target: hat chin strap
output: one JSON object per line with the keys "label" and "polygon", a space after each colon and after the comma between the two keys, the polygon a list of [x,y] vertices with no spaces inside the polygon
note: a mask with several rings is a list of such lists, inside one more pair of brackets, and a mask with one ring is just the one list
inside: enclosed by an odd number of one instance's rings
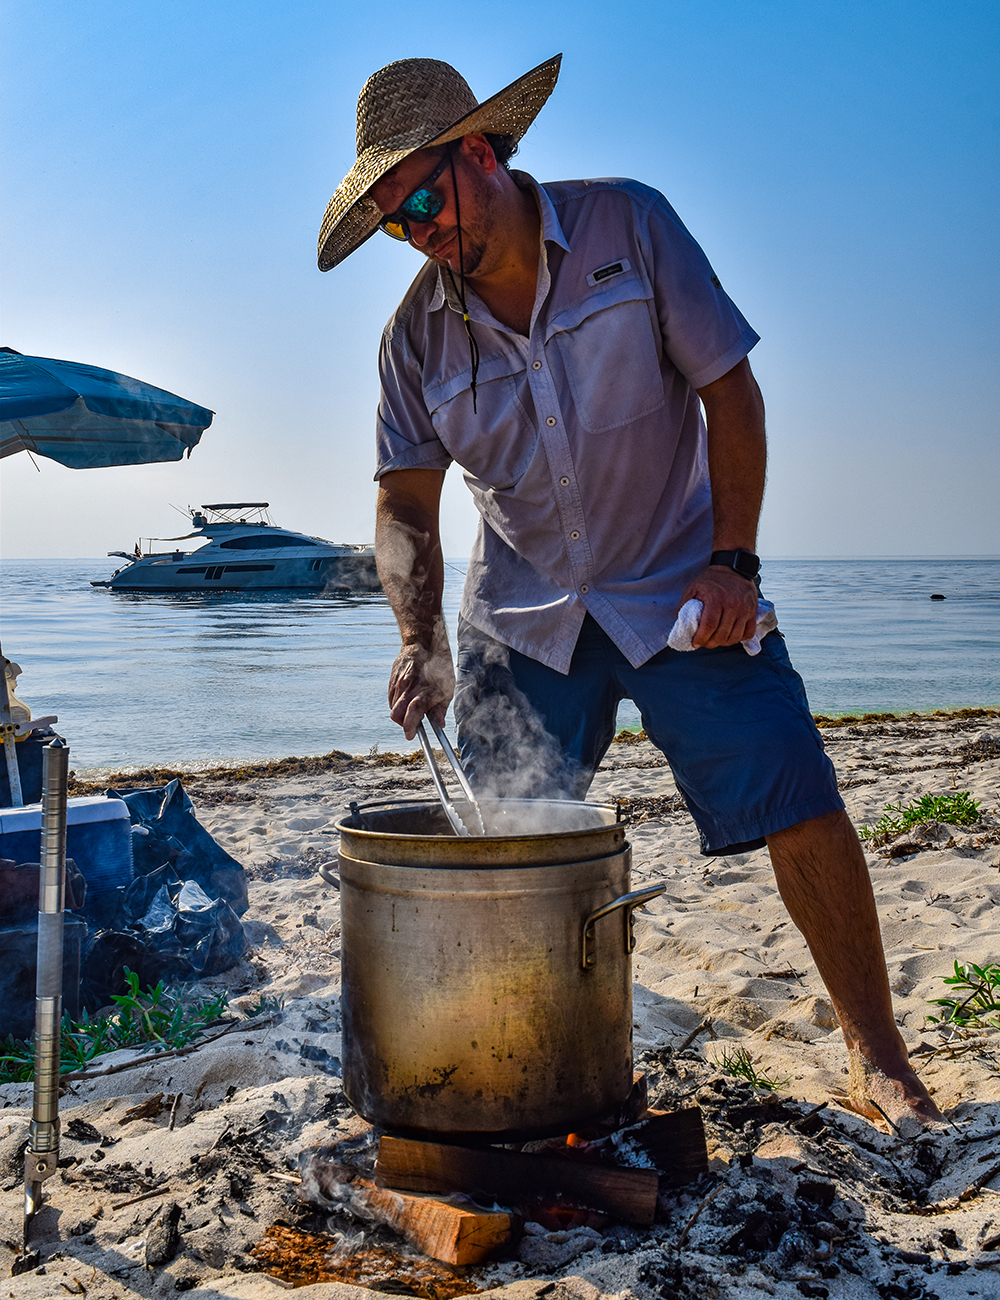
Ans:
{"label": "hat chin strap", "polygon": [[469,343],[472,374],[470,385],[473,403],[473,412],[477,415],[477,379],[480,357],[478,345],[473,334],[465,294],[464,255],[459,193],[453,158],[454,154],[454,146],[449,144],[449,163],[455,199],[457,234],[460,268],[460,285],[456,286],[454,277],[450,267],[447,268],[452,287],[459,299],[463,315],[463,320]]}

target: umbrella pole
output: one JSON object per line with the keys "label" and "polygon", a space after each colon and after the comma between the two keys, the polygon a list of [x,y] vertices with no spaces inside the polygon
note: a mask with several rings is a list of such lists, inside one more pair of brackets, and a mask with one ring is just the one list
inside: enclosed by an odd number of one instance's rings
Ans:
{"label": "umbrella pole", "polygon": [[59,1156],[60,1120],[58,1115],[65,889],[68,761],[69,751],[65,741],[58,738],[43,749],[43,765],[41,863],[40,867],[34,1060],[33,1109],[25,1160],[24,1244],[26,1249],[31,1219],[42,1205],[42,1183],[55,1172]]}
{"label": "umbrella pole", "polygon": [[15,728],[11,712],[6,670],[7,661],[0,650],[0,730],[2,736],[10,794],[11,806],[18,807],[23,806],[23,799],[15,743]]}

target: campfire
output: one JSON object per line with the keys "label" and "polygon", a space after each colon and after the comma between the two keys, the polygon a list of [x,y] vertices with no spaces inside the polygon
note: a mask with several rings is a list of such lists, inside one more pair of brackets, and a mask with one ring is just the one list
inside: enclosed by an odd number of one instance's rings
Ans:
{"label": "campfire", "polygon": [[[294,1286],[313,1281],[347,1281],[381,1290],[392,1288],[440,1300],[479,1290],[468,1269],[519,1250],[520,1259],[534,1258],[540,1267],[561,1263],[567,1238],[590,1246],[615,1224],[646,1230],[656,1222],[661,1192],[694,1182],[708,1171],[708,1157],[701,1111],[697,1106],[669,1112],[648,1109],[645,1074],[636,1075],[629,1100],[615,1115],[578,1133],[523,1143],[467,1145],[409,1138],[371,1130],[347,1144],[311,1148],[300,1154],[298,1196],[302,1204],[355,1224],[354,1231],[325,1236],[275,1224],[252,1254],[262,1268]],[[414,1254],[400,1254],[384,1242],[384,1229],[403,1237]]]}

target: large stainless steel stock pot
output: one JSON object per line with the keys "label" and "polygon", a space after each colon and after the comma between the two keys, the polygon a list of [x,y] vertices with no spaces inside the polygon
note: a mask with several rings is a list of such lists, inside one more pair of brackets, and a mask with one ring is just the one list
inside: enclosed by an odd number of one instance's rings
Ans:
{"label": "large stainless steel stock pot", "polygon": [[484,837],[454,837],[437,803],[386,803],[357,807],[337,824],[340,835],[344,1090],[353,1107],[374,1124],[418,1134],[489,1134],[496,1140],[564,1133],[609,1113],[626,1100],[632,1084],[630,959],[633,909],[664,890],[661,885],[630,893],[630,848],[614,808],[591,803],[527,801],[481,802],[489,834]]}

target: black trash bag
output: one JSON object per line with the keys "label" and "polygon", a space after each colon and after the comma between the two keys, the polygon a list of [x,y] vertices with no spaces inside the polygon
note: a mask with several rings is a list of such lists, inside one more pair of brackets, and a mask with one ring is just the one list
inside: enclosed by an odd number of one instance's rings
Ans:
{"label": "black trash bag", "polygon": [[223,973],[237,963],[247,950],[248,942],[241,923],[233,910],[224,899],[210,899],[195,880],[182,881],[175,879],[163,883],[153,896],[145,915],[134,923],[134,929],[141,941],[151,962],[159,964],[158,977],[166,982],[194,980]]}
{"label": "black trash bag", "polygon": [[127,991],[128,983],[125,973],[125,967],[138,974],[142,989],[156,984],[159,979],[159,961],[155,955],[148,952],[141,937],[135,932],[113,929],[99,931],[88,939],[81,962],[81,1005],[89,1011],[109,1006],[113,997]]}
{"label": "black trash bag", "polygon": [[135,928],[145,916],[154,898],[164,886],[184,883],[184,877],[168,862],[155,869],[135,878],[123,893],[113,928],[118,929]]}
{"label": "black trash bag", "polygon": [[133,828],[133,869],[136,876],[147,874],[169,863],[182,880],[195,880],[208,897],[225,900],[237,915],[242,915],[248,908],[247,883],[243,867],[222,848],[196,819],[191,801],[177,778],[164,786],[132,790],[108,790],[109,795],[123,799],[128,808]]}

